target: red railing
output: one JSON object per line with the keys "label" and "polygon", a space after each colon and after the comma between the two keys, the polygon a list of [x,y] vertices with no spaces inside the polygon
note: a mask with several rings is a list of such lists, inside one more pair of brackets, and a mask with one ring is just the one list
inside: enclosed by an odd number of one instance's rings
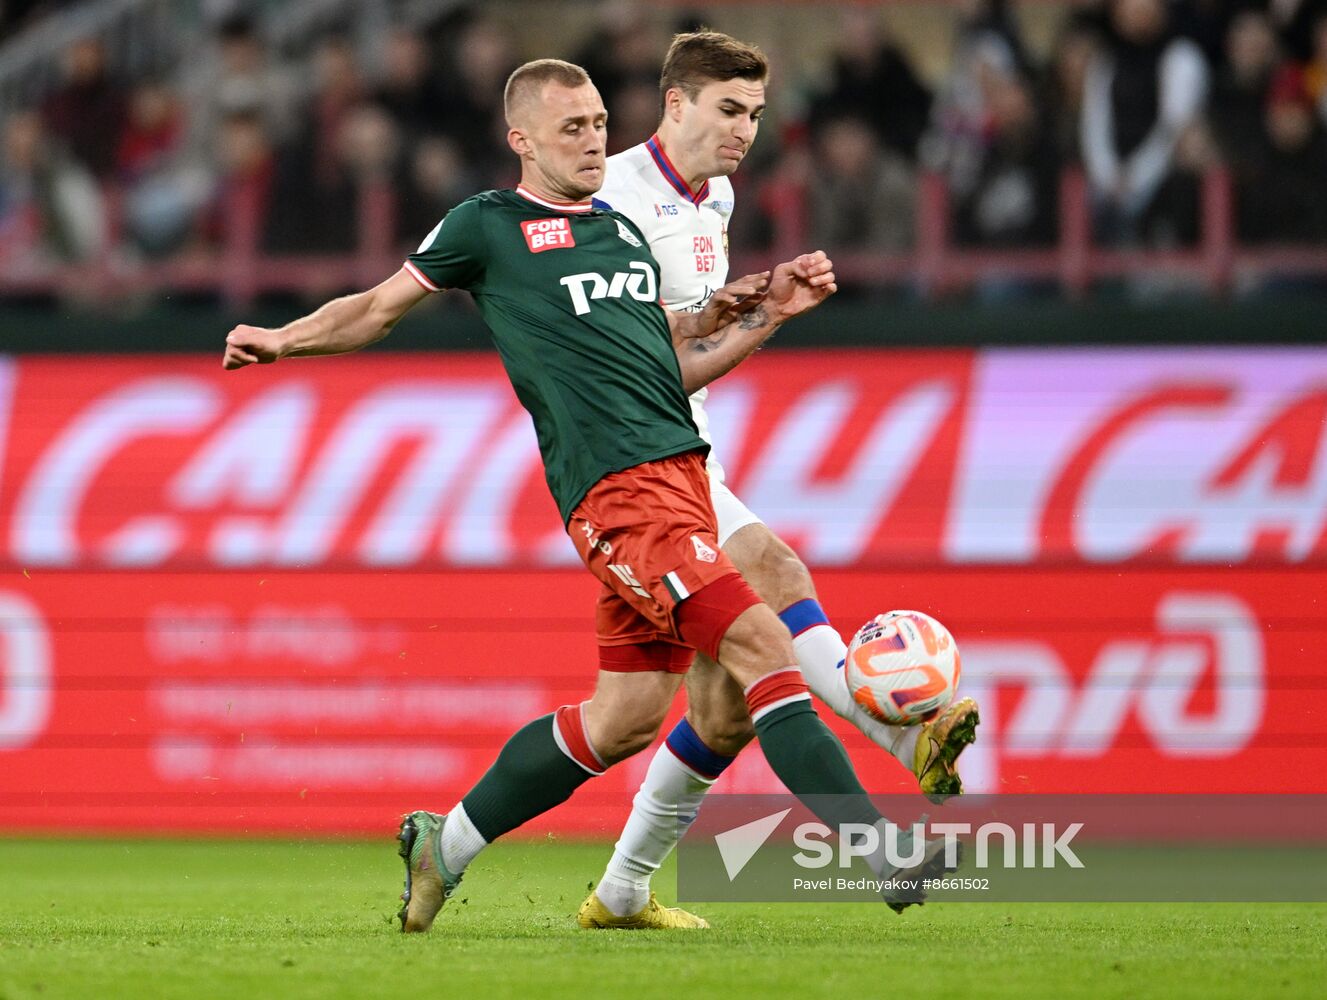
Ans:
{"label": "red railing", "polygon": [[[981,249],[956,246],[951,237],[949,193],[943,177],[926,172],[918,178],[915,247],[910,253],[868,254],[831,250],[841,279],[863,284],[910,284],[928,298],[966,289],[983,279],[999,278],[1056,280],[1066,295],[1074,299],[1085,295],[1095,280],[1160,273],[1186,277],[1216,296],[1229,292],[1236,278],[1256,279],[1279,272],[1316,276],[1327,275],[1327,244],[1242,245],[1236,241],[1233,183],[1227,170],[1216,168],[1202,178],[1198,243],[1190,248],[1120,249],[1094,245],[1087,182],[1080,169],[1065,169],[1059,185],[1059,238],[1053,246],[1023,249]],[[773,253],[764,256],[740,255],[733,263],[738,273],[759,268],[768,258],[785,259],[808,248],[804,192],[791,184],[771,191],[781,210],[775,220]]]}
{"label": "red railing", "polygon": [[[1216,168],[1203,176],[1199,241],[1192,247],[1170,249],[1114,249],[1093,244],[1087,186],[1081,171],[1070,169],[1062,174],[1059,197],[1059,234],[1055,245],[1024,249],[980,249],[957,246],[952,239],[949,191],[942,177],[924,172],[917,181],[916,242],[912,251],[882,254],[829,248],[841,279],[861,285],[911,285],[926,299],[959,292],[992,278],[1053,281],[1072,299],[1085,295],[1096,280],[1162,272],[1186,278],[1216,297],[1228,293],[1236,279],[1254,279],[1278,272],[1327,276],[1327,245],[1240,245],[1235,238],[1232,182],[1228,172]],[[150,263],[127,263],[106,252],[93,263],[0,271],[0,296],[78,291],[81,298],[109,298],[163,288],[189,292],[216,292],[232,305],[244,306],[262,293],[290,291],[313,295],[372,285],[397,268],[407,248],[394,246],[395,199],[389,182],[375,180],[362,187],[357,212],[358,245],[354,253],[335,255],[271,255],[261,250],[262,205],[256,189],[238,185],[225,200],[220,248]],[[793,181],[772,181],[764,193],[773,209],[773,243],[767,251],[738,253],[731,264],[733,273],[756,271],[809,249],[807,192]],[[118,197],[109,196],[111,237],[117,234]]]}

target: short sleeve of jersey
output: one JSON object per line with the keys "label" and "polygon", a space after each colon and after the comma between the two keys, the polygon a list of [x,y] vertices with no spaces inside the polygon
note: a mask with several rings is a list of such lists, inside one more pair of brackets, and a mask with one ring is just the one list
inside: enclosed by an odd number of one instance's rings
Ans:
{"label": "short sleeve of jersey", "polygon": [[404,267],[431,292],[447,288],[469,289],[482,277],[488,253],[482,228],[481,205],[476,199],[469,199],[452,209],[421,243],[417,251],[408,257]]}

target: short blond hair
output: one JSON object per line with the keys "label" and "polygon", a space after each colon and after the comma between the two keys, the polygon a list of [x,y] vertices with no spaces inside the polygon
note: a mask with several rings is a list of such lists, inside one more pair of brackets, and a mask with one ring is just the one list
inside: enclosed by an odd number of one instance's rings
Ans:
{"label": "short blond hair", "polygon": [[545,58],[525,63],[512,72],[507,81],[504,91],[504,115],[510,127],[517,112],[540,94],[547,83],[555,83],[568,88],[576,88],[591,82],[589,75],[581,66],[559,59]]}

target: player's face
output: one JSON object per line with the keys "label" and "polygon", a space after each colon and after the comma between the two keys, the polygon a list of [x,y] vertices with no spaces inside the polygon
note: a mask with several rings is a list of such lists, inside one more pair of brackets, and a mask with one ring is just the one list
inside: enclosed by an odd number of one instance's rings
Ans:
{"label": "player's face", "polygon": [[691,164],[693,172],[709,177],[730,175],[737,169],[755,139],[765,107],[765,88],[762,82],[739,79],[716,81],[703,86],[693,102],[682,96],[678,136],[683,156]]}
{"label": "player's face", "polygon": [[544,88],[537,113],[527,133],[529,152],[525,157],[527,169],[534,172],[527,180],[541,182],[549,194],[574,201],[586,198],[599,190],[604,180],[607,113],[596,87],[589,83],[572,89],[551,82]]}

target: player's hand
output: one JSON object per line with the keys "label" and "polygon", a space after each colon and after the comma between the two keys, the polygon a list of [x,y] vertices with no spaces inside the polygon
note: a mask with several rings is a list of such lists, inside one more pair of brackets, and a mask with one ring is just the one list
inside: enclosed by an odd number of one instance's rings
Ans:
{"label": "player's hand", "polygon": [[838,290],[832,262],[823,251],[816,251],[779,265],[774,269],[765,298],[767,307],[777,314],[780,320],[786,320],[814,308]]}
{"label": "player's hand", "polygon": [[225,352],[223,359],[223,368],[227,370],[237,369],[250,364],[265,364],[274,362],[284,356],[284,342],[279,330],[242,325],[238,325],[227,335]]}
{"label": "player's hand", "polygon": [[743,314],[748,312],[764,300],[770,286],[771,272],[767,271],[738,278],[712,293],[703,310],[699,313],[693,335],[701,338],[710,336],[719,329],[735,321]]}

